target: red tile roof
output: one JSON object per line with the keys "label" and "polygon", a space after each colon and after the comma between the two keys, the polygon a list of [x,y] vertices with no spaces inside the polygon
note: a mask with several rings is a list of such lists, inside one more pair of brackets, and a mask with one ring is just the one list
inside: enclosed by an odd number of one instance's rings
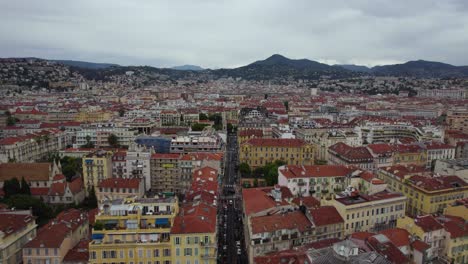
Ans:
{"label": "red tile roof", "polygon": [[415,249],[420,252],[424,252],[425,251],[431,247],[430,245],[420,240],[416,240],[411,243],[412,248]]}
{"label": "red tile roof", "polygon": [[141,179],[137,178],[108,178],[103,180],[98,184],[99,189],[100,188],[120,188],[135,189],[139,189]]}
{"label": "red tile roof", "polygon": [[32,187],[30,188],[31,194],[31,195],[36,196],[45,196],[49,194],[49,188],[47,187]]}
{"label": "red tile roof", "polygon": [[34,217],[31,215],[17,214],[16,212],[8,210],[3,210],[1,211],[0,212],[0,231],[2,231],[5,237],[6,237],[19,231],[26,227],[29,223],[34,222]]}
{"label": "red tile roof", "polygon": [[387,229],[380,232],[380,234],[382,234],[386,236],[395,246],[399,247],[408,246],[410,245],[410,241],[409,236],[410,238],[410,234],[407,230],[400,228],[394,228],[390,229]]}
{"label": "red tile roof", "polygon": [[382,255],[386,256],[387,259],[393,263],[404,264],[409,264],[410,260],[394,245],[390,242],[379,242],[379,240],[375,237],[379,235],[377,235],[369,238],[368,237],[367,243],[369,246]]}
{"label": "red tile roof", "polygon": [[437,230],[443,229],[443,226],[431,215],[426,215],[424,216],[417,216],[414,220],[415,224],[421,228],[424,232],[431,232]]}
{"label": "red tile roof", "polygon": [[5,181],[16,177],[19,181],[24,177],[27,182],[36,181],[48,181],[51,171],[51,167],[52,163],[4,163],[0,165],[0,181]]}
{"label": "red tile roof", "polygon": [[[244,190],[243,188],[242,193],[244,205],[244,209],[247,216],[267,210],[273,208],[275,208],[277,204],[273,198],[269,195],[269,191],[266,191],[265,188],[249,188]],[[289,204],[284,200],[278,203],[284,207]],[[271,188],[267,189],[271,191]]]}
{"label": "red tile roof", "polygon": [[251,129],[247,130],[243,130],[239,132],[239,137],[250,137],[252,136],[260,138],[263,137],[263,131],[259,129]]}
{"label": "red tile roof", "polygon": [[89,257],[89,253],[88,249],[90,240],[81,240],[75,247],[68,251],[68,252],[64,258],[63,261],[64,264],[69,263],[88,263]]}
{"label": "red tile roof", "polygon": [[83,181],[81,177],[77,177],[70,182],[68,182],[68,186],[72,194],[76,194],[80,192],[84,189],[84,185]]}
{"label": "red tile roof", "polygon": [[217,219],[217,207],[203,203],[199,203],[195,205],[188,205],[184,206],[178,216],[175,217],[173,225],[171,229],[171,234],[178,234],[201,233],[213,233],[216,231]]}
{"label": "red tile roof", "polygon": [[52,220],[47,224],[39,229],[35,238],[27,243],[23,248],[38,248],[42,247],[47,248],[59,248],[62,244],[64,240],[69,234],[69,233],[74,231],[88,221],[87,214],[79,210],[75,209],[69,209],[69,210],[61,212],[56,218]]}
{"label": "red tile roof", "polygon": [[308,196],[306,197],[297,197],[292,200],[292,204],[293,203],[299,206],[302,205],[309,209],[311,208],[315,208],[320,206],[320,201],[319,201],[315,198],[312,196]]}
{"label": "red tile roof", "polygon": [[443,215],[442,216],[438,216],[437,219],[443,226],[445,230],[449,233],[450,233],[450,238],[452,239],[462,237],[467,237],[468,235],[468,222],[467,222],[462,218],[457,216]]}
{"label": "red tile roof", "polygon": [[419,175],[414,175],[409,178],[410,183],[412,183],[416,188],[421,189],[427,191],[433,191],[450,190],[454,190],[461,187],[467,187],[468,185],[464,180],[457,176],[446,176],[430,177]]}
{"label": "red tile roof", "polygon": [[322,226],[334,224],[344,223],[344,221],[340,214],[338,212],[335,207],[331,206],[323,206],[318,208],[312,209],[309,210],[313,223],[317,226]]}
{"label": "red tile roof", "polygon": [[355,161],[372,161],[373,159],[372,155],[366,147],[353,147],[341,142],[339,142],[329,147],[330,151],[335,153],[348,160]]}
{"label": "red tile roof", "polygon": [[287,165],[287,166],[281,167],[280,172],[287,178],[299,178],[322,177],[340,177],[338,176],[344,177],[355,171],[355,169],[342,165],[316,165],[308,166]]}
{"label": "red tile roof", "polygon": [[300,139],[274,139],[268,138],[270,139],[264,138],[254,138],[250,139],[242,144],[246,144],[254,146],[275,147],[292,147],[296,148],[304,146],[308,144],[304,141]]}
{"label": "red tile roof", "polygon": [[375,233],[370,232],[366,232],[364,231],[362,232],[353,232],[355,233],[351,234],[351,238],[352,238],[365,241],[366,240],[370,237],[375,235]]}
{"label": "red tile roof", "polygon": [[252,230],[252,234],[267,233],[285,229],[292,230],[298,230],[299,232],[303,232],[307,230],[312,228],[312,225],[305,215],[300,211],[287,212],[288,213],[253,217],[250,219]]}

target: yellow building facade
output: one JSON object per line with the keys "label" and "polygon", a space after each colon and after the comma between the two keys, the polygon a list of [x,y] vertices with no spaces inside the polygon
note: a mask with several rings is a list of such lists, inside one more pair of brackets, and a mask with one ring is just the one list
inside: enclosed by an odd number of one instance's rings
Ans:
{"label": "yellow building facade", "polygon": [[448,204],[446,208],[444,210],[444,214],[446,215],[457,216],[462,218],[466,221],[468,221],[468,199],[464,198],[466,199],[455,201],[454,203]]}
{"label": "yellow building facade", "polygon": [[37,225],[30,211],[7,211],[9,210],[0,212],[0,263],[10,264],[14,264],[22,262],[22,247],[28,242],[36,237],[36,231]]}
{"label": "yellow building facade", "polygon": [[314,165],[314,153],[312,145],[300,139],[288,139],[254,138],[242,144],[240,148],[240,163],[247,163],[252,168],[256,168],[261,167],[269,163],[272,163],[277,160],[284,161],[288,165]]}
{"label": "yellow building facade", "polygon": [[174,224],[171,230],[171,238],[173,249],[173,264],[216,264],[218,255],[217,252],[217,207],[213,205],[202,202],[198,202],[194,203],[188,203],[182,209],[184,213],[176,217]]}
{"label": "yellow building facade", "polygon": [[106,121],[110,120],[113,115],[111,112],[103,111],[82,111],[78,113],[77,112],[75,119],[75,121],[82,122],[99,122]]}
{"label": "yellow building facade", "polygon": [[113,153],[110,151],[99,150],[95,152],[85,155],[82,159],[83,178],[86,194],[88,195],[93,186],[95,190],[98,188],[98,184],[103,180],[112,177],[112,157]]}
{"label": "yellow building facade", "polygon": [[398,193],[393,193],[384,192],[366,196],[348,196],[329,200],[325,199],[321,201],[323,205],[334,206],[344,220],[344,235],[349,235],[355,232],[365,231],[370,232],[377,232],[384,229],[395,227],[397,219],[404,216],[405,209],[406,197]]}
{"label": "yellow building facade", "polygon": [[391,166],[387,168],[383,168],[378,171],[377,176],[385,182],[390,190],[403,193],[408,198],[407,209],[407,213],[413,216],[418,215],[422,215],[438,213],[443,213],[444,209],[449,205],[460,199],[468,197],[468,185],[463,180],[456,176],[444,176],[436,177],[410,174],[406,175],[399,175],[397,170],[393,170]]}
{"label": "yellow building facade", "polygon": [[129,198],[122,200],[117,200],[108,205],[104,205],[96,217],[96,221],[92,234],[92,240],[89,245],[89,252],[90,256],[89,263],[101,264],[108,263],[117,263],[138,264],[142,263],[161,264],[168,264],[173,263],[173,252],[170,233],[175,217],[179,210],[178,201],[176,197],[162,197],[158,198],[145,198],[137,199]]}

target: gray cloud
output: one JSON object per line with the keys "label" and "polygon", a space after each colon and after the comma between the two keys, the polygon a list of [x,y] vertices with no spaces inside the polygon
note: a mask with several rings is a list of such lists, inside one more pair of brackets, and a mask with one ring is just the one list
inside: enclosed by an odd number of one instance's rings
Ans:
{"label": "gray cloud", "polygon": [[239,66],[278,53],[293,58],[306,58],[333,63],[352,63],[370,65],[400,62],[417,59],[437,60],[458,65],[468,65],[466,50],[468,46],[468,5],[466,0],[414,0],[410,1],[398,0],[333,0],[323,1],[301,0],[290,1],[284,0],[201,0],[197,1],[143,0],[86,0],[74,1],[52,0],[18,0],[12,1],[2,0],[0,4],[0,57],[31,56],[56,59],[70,59],[138,65],[171,66],[182,64],[196,64],[205,67],[230,67]]}

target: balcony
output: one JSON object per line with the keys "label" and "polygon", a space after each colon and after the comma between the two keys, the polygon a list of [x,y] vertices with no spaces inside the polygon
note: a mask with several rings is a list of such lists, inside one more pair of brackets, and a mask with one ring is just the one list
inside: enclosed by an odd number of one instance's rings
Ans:
{"label": "balcony", "polygon": [[203,247],[206,247],[217,248],[217,247],[216,243],[208,242],[209,243],[201,242],[200,241],[200,245]]}
{"label": "balcony", "polygon": [[217,254],[213,253],[208,253],[210,254],[201,254],[201,258],[206,260],[207,259],[215,259],[217,258]]}

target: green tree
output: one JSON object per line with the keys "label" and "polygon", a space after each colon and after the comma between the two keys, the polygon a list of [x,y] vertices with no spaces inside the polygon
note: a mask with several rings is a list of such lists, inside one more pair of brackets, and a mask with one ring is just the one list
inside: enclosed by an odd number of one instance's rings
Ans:
{"label": "green tree", "polygon": [[214,122],[214,126],[219,126],[221,125],[222,127],[222,115],[220,113],[216,113],[214,114],[210,114],[208,120],[209,118],[209,120]]}
{"label": "green tree", "polygon": [[97,199],[94,187],[93,185],[90,191],[88,196],[85,200],[84,203],[85,207],[90,208],[90,209],[97,208]]}
{"label": "green tree", "polygon": [[5,197],[5,198],[9,198],[9,197],[20,193],[21,189],[20,183],[17,178],[13,178],[5,181],[3,186],[3,190]]}
{"label": "green tree", "polygon": [[201,131],[206,127],[210,125],[206,124],[198,123],[193,123],[191,127],[192,131]]}
{"label": "green tree", "polygon": [[250,167],[247,163],[244,162],[239,164],[239,171],[240,171],[242,176],[244,177],[246,176],[250,176],[251,172],[251,168]]}
{"label": "green tree", "polygon": [[199,120],[208,120],[208,116],[204,113],[199,113]]}
{"label": "green tree", "polygon": [[228,123],[227,126],[227,131],[232,133],[233,131],[234,133],[234,126],[230,123]]}
{"label": "green tree", "polygon": [[108,137],[108,142],[111,147],[117,147],[118,145],[118,137],[114,134],[110,134]]}
{"label": "green tree", "polygon": [[85,138],[86,140],[86,144],[85,144],[80,147],[85,148],[94,148],[94,144],[91,142],[91,138],[88,134]]}
{"label": "green tree", "polygon": [[94,230],[102,230],[104,229],[104,225],[102,221],[97,220],[96,222],[95,220],[94,227],[93,225]]}
{"label": "green tree", "polygon": [[62,167],[62,172],[69,182],[75,175],[76,175],[76,173],[81,171],[81,159],[79,158],[75,158],[67,156],[65,156],[60,160]]}
{"label": "green tree", "polygon": [[38,224],[41,225],[45,224],[50,219],[54,216],[52,209],[39,199],[29,195],[22,194],[18,194],[10,197],[6,200],[6,204],[10,207],[14,207],[18,209],[26,210],[32,208],[33,214],[38,217]]}
{"label": "green tree", "polygon": [[9,126],[13,126],[20,120],[12,116],[8,116],[7,120],[6,121],[6,125]]}
{"label": "green tree", "polygon": [[119,117],[123,117],[125,113],[125,109],[124,108],[120,108],[118,112],[119,113]]}
{"label": "green tree", "polygon": [[23,176],[21,182],[21,187],[20,192],[21,194],[30,195],[31,195],[30,187],[29,185],[24,178]]}
{"label": "green tree", "polygon": [[289,102],[288,101],[284,101],[283,103],[287,111],[289,111]]}

